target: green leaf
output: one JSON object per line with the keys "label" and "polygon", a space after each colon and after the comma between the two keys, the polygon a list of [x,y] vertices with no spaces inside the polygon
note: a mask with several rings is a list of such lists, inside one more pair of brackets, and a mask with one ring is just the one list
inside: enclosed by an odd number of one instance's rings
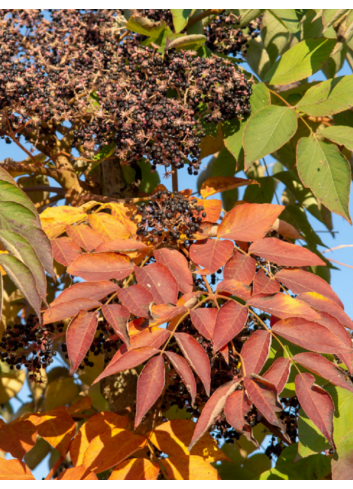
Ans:
{"label": "green leaf", "polygon": [[223,176],[230,177],[235,175],[236,171],[237,162],[233,155],[229,152],[227,148],[223,148],[214,162],[212,168],[212,177],[216,177]]}
{"label": "green leaf", "polygon": [[10,254],[18,259],[25,265],[26,265],[33,275],[40,295],[43,301],[46,302],[46,296],[47,286],[46,277],[43,268],[33,247],[29,244],[27,240],[17,233],[8,230],[0,229],[0,241],[4,247]]}
{"label": "green leaf", "polygon": [[246,188],[243,199],[247,202],[263,204],[264,203],[271,203],[273,199],[275,191],[275,183],[273,177],[261,177],[255,178],[260,184],[260,186],[255,185],[249,186]]}
{"label": "green leaf", "polygon": [[302,99],[297,105],[297,108],[301,111],[311,116],[317,117],[336,114],[351,108],[353,104],[353,75],[340,77],[320,83],[308,90]]}
{"label": "green leaf", "polygon": [[263,44],[268,54],[272,64],[277,60],[278,56],[282,55],[286,48],[287,48],[290,36],[290,32],[288,30],[277,18],[272,12],[271,10],[266,10],[263,19],[261,33]]}
{"label": "green leaf", "polygon": [[24,457],[25,462],[31,470],[35,469],[51,451],[51,447],[47,441],[40,437],[38,437],[35,445]]}
{"label": "green leaf", "polygon": [[300,460],[312,455],[320,453],[330,448],[329,443],[316,426],[307,416],[301,408],[298,423],[299,436],[298,451],[296,461]]}
{"label": "green leaf", "polygon": [[79,392],[79,386],[75,384],[74,378],[70,377],[63,377],[65,378],[60,378],[50,383],[49,384],[46,390],[46,394],[45,409],[49,411],[61,406],[64,406],[71,403],[75,399]]}
{"label": "green leaf", "polygon": [[320,480],[327,476],[331,471],[331,462],[330,458],[320,454],[310,456],[294,463],[298,448],[297,443],[285,448],[277,462],[276,467],[264,473],[260,476],[260,480]]}
{"label": "green leaf", "polygon": [[146,162],[145,160],[141,160],[138,164],[141,169],[142,177],[141,184],[139,188],[140,191],[146,193],[152,193],[155,188],[160,184],[160,179],[159,175],[157,171],[153,172],[151,170],[151,164]]}
{"label": "green leaf", "polygon": [[243,137],[243,141],[245,157],[245,169],[249,168],[253,162],[262,158],[282,147],[288,141],[293,137],[297,130],[297,117],[295,113],[292,109],[285,107],[273,106],[269,106],[261,109],[248,120]]}
{"label": "green leaf", "polygon": [[13,256],[6,254],[0,254],[0,264],[4,269],[12,281],[22,293],[34,310],[39,318],[41,317],[40,308],[41,310],[41,301],[35,280],[29,268],[19,260]]}
{"label": "green leaf", "polygon": [[347,46],[341,42],[337,42],[336,46],[334,50],[322,68],[323,73],[325,74],[326,78],[334,78],[337,72],[341,70],[344,64],[346,58],[347,50]]}
{"label": "green leaf", "polygon": [[137,33],[153,39],[157,39],[161,34],[164,29],[165,29],[166,25],[164,21],[160,22],[155,22],[146,17],[137,17],[131,16],[126,26],[127,29]]}
{"label": "green leaf", "polygon": [[284,85],[304,79],[319,71],[331,53],[337,41],[329,39],[320,38],[316,39],[305,40],[297,44],[284,54],[269,71],[265,76],[265,80],[272,85]]}
{"label": "green leaf", "polygon": [[252,94],[250,98],[251,113],[255,113],[262,108],[271,104],[271,97],[270,93],[268,89],[264,83],[261,83],[253,85],[252,90]]}
{"label": "green leaf", "polygon": [[322,18],[317,16],[315,10],[308,10],[303,19],[300,26],[301,28],[301,39],[312,39],[320,37],[330,38],[337,39],[337,34],[333,27],[328,28],[323,34],[323,29]]}
{"label": "green leaf", "polygon": [[192,9],[171,9],[171,11],[173,18],[173,22],[176,34],[182,31],[186,26],[188,22],[190,16],[192,12]]}
{"label": "green leaf", "polygon": [[326,127],[318,131],[318,135],[322,136],[327,139],[339,145],[340,146],[344,146],[351,151],[353,151],[353,128],[344,126],[333,126],[329,127]]}
{"label": "green leaf", "polygon": [[182,35],[177,38],[172,39],[175,36],[168,36],[166,45],[166,49],[170,49],[174,48],[176,49],[191,50],[195,50],[199,49],[201,45],[205,43],[207,39],[203,34],[193,34],[189,35]]}
{"label": "green leaf", "polygon": [[267,73],[271,66],[271,62],[268,54],[266,50],[260,37],[250,40],[246,59],[249,65],[256,75],[262,80],[265,74]]}
{"label": "green leaf", "polygon": [[[202,34],[204,33],[204,29],[202,20],[199,21],[187,28],[187,34]],[[192,18],[200,14],[203,10],[201,9],[193,9],[195,10],[191,16],[190,18]]]}
{"label": "green leaf", "polygon": [[347,126],[353,128],[353,111],[351,110],[347,110],[340,113],[338,113],[333,116],[334,124],[336,126]]}
{"label": "green leaf", "polygon": [[348,162],[335,145],[319,141],[313,137],[301,139],[298,144],[297,155],[297,165],[299,176],[305,187],[310,188],[317,200],[323,204],[331,211],[345,218],[348,222],[352,223],[349,213],[349,200],[351,176],[351,169]]}
{"label": "green leaf", "polygon": [[269,11],[288,31],[293,34],[297,33],[298,29],[298,24],[299,20],[297,12],[295,9],[269,9]]}
{"label": "green leaf", "polygon": [[233,13],[236,15],[242,17],[239,19],[240,23],[240,27],[242,27],[246,26],[253,20],[258,17],[263,13],[265,9],[233,9]]}
{"label": "green leaf", "polygon": [[350,9],[324,9],[323,12],[322,18],[324,27],[324,31],[325,31],[330,27],[337,21],[346,14],[349,10]]}

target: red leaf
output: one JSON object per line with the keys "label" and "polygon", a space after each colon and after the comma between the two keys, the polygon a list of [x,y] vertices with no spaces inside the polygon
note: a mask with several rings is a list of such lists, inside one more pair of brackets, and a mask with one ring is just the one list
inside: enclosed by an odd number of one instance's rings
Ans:
{"label": "red leaf", "polygon": [[228,344],[219,350],[219,351],[223,357],[228,366],[229,364],[229,349]]}
{"label": "red leaf", "polygon": [[103,315],[110,325],[123,341],[130,347],[130,339],[128,333],[127,327],[130,316],[129,310],[124,307],[120,305],[114,304],[109,305],[103,305],[102,308]]}
{"label": "red leaf", "polygon": [[299,317],[314,321],[320,319],[318,314],[306,304],[287,295],[280,293],[273,296],[257,296],[250,299],[247,303],[248,305],[262,310],[282,319]]}
{"label": "red leaf", "polygon": [[81,311],[85,311],[100,307],[103,305],[99,302],[94,300],[83,298],[84,299],[79,298],[79,299],[69,301],[69,302],[60,303],[56,305],[50,309],[46,310],[43,316],[43,325],[48,324],[64,320],[72,317],[76,315]]}
{"label": "red leaf", "polygon": [[290,360],[282,357],[276,360],[262,377],[274,385],[279,395],[282,392],[288,380],[290,372],[291,364]]}
{"label": "red leaf", "polygon": [[243,254],[237,251],[235,251],[231,259],[227,263],[224,269],[224,280],[234,280],[247,285],[251,284],[254,278],[256,271],[256,260],[249,255]]}
{"label": "red leaf", "polygon": [[283,211],[285,206],[283,206],[268,204],[242,204],[244,205],[239,205],[226,214],[217,232],[218,238],[225,238],[247,242],[252,242],[263,238],[269,231],[276,220]]}
{"label": "red leaf", "polygon": [[293,360],[297,362],[311,372],[327,380],[333,384],[337,386],[341,387],[353,393],[353,383],[347,379],[345,374],[340,370],[332,363],[328,360],[320,355],[313,353],[302,353],[293,357]]}
{"label": "red leaf", "polygon": [[158,356],[149,361],[149,362],[144,368],[138,380],[137,387],[137,403],[136,408],[135,429],[139,426],[144,416],[155,403],[163,391],[165,384],[165,373],[164,360],[162,356]]}
{"label": "red leaf", "polygon": [[157,262],[165,266],[171,272],[177,283],[180,291],[185,294],[193,293],[193,279],[191,271],[189,268],[188,262],[184,255],[177,251],[164,248],[165,249],[155,250],[154,253]]}
{"label": "red leaf", "polygon": [[201,309],[190,311],[190,316],[193,324],[199,333],[207,339],[211,341],[213,337],[216,321],[218,310],[215,308],[205,308]]}
{"label": "red leaf", "polygon": [[221,307],[218,313],[213,338],[214,351],[217,352],[222,348],[244,329],[249,314],[247,308],[231,300]]}
{"label": "red leaf", "polygon": [[340,322],[329,314],[324,312],[318,312],[322,319],[315,321],[328,329],[338,338],[345,344],[350,351],[348,351],[337,353],[337,355],[347,367],[350,373],[353,374],[353,357],[352,340],[348,332]]}
{"label": "red leaf", "polygon": [[300,318],[292,318],[278,322],[273,326],[272,331],[291,342],[308,350],[315,351],[319,353],[335,354],[347,351],[346,345],[327,328],[315,322],[310,322]]}
{"label": "red leaf", "polygon": [[246,377],[244,381],[246,390],[253,403],[267,420],[271,424],[285,431],[285,427],[281,420],[278,419],[275,413],[283,410],[281,403],[280,404],[275,386],[266,380],[259,378],[252,378]]}
{"label": "red leaf", "polygon": [[235,391],[227,398],[224,410],[227,422],[237,431],[244,434],[249,441],[256,441],[251,435],[251,429],[245,418],[252,406],[251,402],[246,395],[244,390],[239,391]]}
{"label": "red leaf", "polygon": [[251,374],[259,374],[267,360],[269,354],[271,343],[271,334],[266,331],[260,330],[255,332],[245,344],[242,349],[241,356],[243,361],[243,365],[244,375],[248,376]]}
{"label": "red leaf", "polygon": [[316,255],[307,249],[300,246],[285,242],[275,238],[265,238],[254,243],[250,246],[249,253],[263,258],[278,265],[294,267],[313,266],[326,266],[326,264]]}
{"label": "red leaf", "polygon": [[153,356],[160,352],[159,350],[149,347],[143,347],[136,349],[130,350],[122,356],[120,355],[115,361],[115,356],[112,360],[102,373],[94,382],[94,384],[107,377],[136,367],[148,360]]}
{"label": "red leaf", "polygon": [[280,292],[280,286],[278,282],[277,282],[275,278],[271,278],[266,275],[265,271],[261,269],[256,275],[253,286],[253,296],[260,294],[268,295],[272,295]]}
{"label": "red leaf", "polygon": [[198,377],[199,377],[203,384],[207,395],[210,396],[211,373],[211,369],[209,359],[204,349],[194,338],[187,334],[183,333],[176,333],[175,338],[178,344],[178,345],[187,361]]}
{"label": "red leaf", "polygon": [[118,289],[117,294],[119,299],[124,306],[133,314],[138,317],[150,318],[149,307],[153,300],[152,294],[141,285],[137,284],[123,289]]}
{"label": "red leaf", "polygon": [[100,246],[104,241],[99,234],[95,232],[92,228],[86,225],[81,225],[77,226],[66,226],[66,232],[71,239],[75,241],[78,246],[89,252],[91,252]]}
{"label": "red leaf", "polygon": [[333,435],[333,419],[335,408],[331,396],[323,389],[315,384],[315,378],[309,373],[298,374],[295,380],[296,394],[302,408],[306,414],[323,434],[332,446],[334,446]]}
{"label": "red leaf", "polygon": [[146,245],[139,241],[131,239],[119,239],[113,241],[101,244],[96,250],[97,253],[107,252],[126,253],[130,253],[143,250],[147,250],[148,248]]}
{"label": "red leaf", "polygon": [[217,389],[210,399],[208,401],[202,411],[200,417],[196,426],[195,431],[188,450],[191,451],[196,444],[214,422],[216,418],[220,415],[224,407],[228,396],[232,394],[237,386],[239,381],[233,381],[228,383]]}
{"label": "red leaf", "polygon": [[82,254],[81,248],[70,238],[64,237],[63,238],[59,238],[51,241],[54,259],[59,263],[66,267],[67,267]]}
{"label": "red leaf", "polygon": [[320,277],[311,273],[298,269],[283,269],[276,274],[275,278],[280,282],[291,290],[295,294],[299,294],[309,292],[316,292],[338,304],[338,305],[344,309],[343,305],[339,298],[326,281]]}
{"label": "red leaf", "polygon": [[168,269],[163,265],[159,263],[157,263],[141,268],[135,266],[135,274],[138,282],[148,291],[152,294],[154,302],[159,305],[169,303],[175,305],[178,299],[178,286],[176,280]]}
{"label": "red leaf", "polygon": [[78,299],[82,299],[84,298],[93,300],[98,301],[117,291],[118,286],[110,281],[103,281],[101,282],[89,282],[79,283],[72,286],[66,289],[52,302],[51,307],[53,307],[60,304]]}
{"label": "red leaf", "polygon": [[88,281],[96,282],[113,279],[122,280],[128,276],[134,271],[129,258],[123,255],[119,255],[114,253],[102,253],[100,254],[90,254],[82,255],[73,262],[67,270],[70,275],[78,276]]}
{"label": "red leaf", "polygon": [[172,352],[165,352],[165,354],[172,364],[174,368],[181,378],[191,397],[191,404],[194,405],[196,398],[197,391],[196,390],[196,384],[194,376],[188,364],[184,358],[177,354]]}
{"label": "red leaf", "polygon": [[70,373],[73,374],[78,368],[92,344],[96,331],[98,323],[98,312],[89,313],[85,311],[81,311],[71,322],[68,328],[66,336],[68,354],[70,361],[70,367],[71,365]]}
{"label": "red leaf", "polygon": [[152,306],[151,310],[151,314],[153,319],[153,325],[162,324],[170,321],[175,317],[183,315],[188,310],[184,307],[178,307],[167,304],[163,305],[156,305]]}
{"label": "red leaf", "polygon": [[245,301],[249,300],[251,297],[251,292],[252,290],[250,286],[234,280],[225,280],[218,284],[216,290],[221,296],[223,292],[231,293],[230,294],[240,298]]}
{"label": "red leaf", "polygon": [[311,292],[298,295],[297,300],[300,300],[310,305],[314,309],[318,311],[327,313],[335,318],[342,324],[353,331],[353,322],[348,316],[342,309],[342,308],[332,301],[324,297],[317,293]]}
{"label": "red leaf", "polygon": [[214,273],[224,265],[231,258],[234,248],[234,244],[230,241],[227,240],[223,241],[219,241],[214,239],[210,239],[205,242],[200,242],[192,245],[190,249],[190,258],[195,264],[200,265],[206,269],[201,272],[202,275],[210,275]]}

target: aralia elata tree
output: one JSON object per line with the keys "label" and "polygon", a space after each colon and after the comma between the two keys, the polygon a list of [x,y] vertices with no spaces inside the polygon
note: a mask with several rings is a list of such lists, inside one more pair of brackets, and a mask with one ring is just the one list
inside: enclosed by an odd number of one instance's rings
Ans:
{"label": "aralia elata tree", "polygon": [[[73,480],[240,479],[352,479],[353,432],[347,432],[353,401],[353,323],[329,283],[332,264],[320,251],[325,245],[309,223],[308,212],[333,233],[331,212],[350,221],[349,204],[353,142],[353,75],[336,77],[345,61],[353,65],[353,10],[197,10],[187,9],[105,10],[0,10],[0,138],[21,148],[26,158],[18,163],[6,157],[0,166],[1,320],[0,451],[11,455],[13,460],[0,459],[0,479],[33,479],[32,471],[50,453],[49,479]],[[27,376],[33,399],[14,414],[9,401],[19,392]],[[198,182],[199,194],[178,187],[178,171],[185,167]],[[159,182],[157,168],[174,182],[172,192]],[[328,80],[318,83],[308,79],[321,69]],[[205,171],[201,168],[203,157],[214,156]],[[269,434],[263,453],[252,455]],[[255,76],[239,66],[246,59]],[[270,155],[278,161],[270,167],[264,159]],[[246,187],[243,200],[238,198],[239,187]],[[282,196],[278,195],[279,182],[285,186]],[[59,366],[47,370],[57,357]]]}

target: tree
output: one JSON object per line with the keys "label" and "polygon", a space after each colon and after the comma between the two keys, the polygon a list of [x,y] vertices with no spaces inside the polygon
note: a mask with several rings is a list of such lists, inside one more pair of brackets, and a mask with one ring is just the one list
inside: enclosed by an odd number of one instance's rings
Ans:
{"label": "tree", "polygon": [[[32,471],[50,453],[48,479],[74,480],[239,479],[353,479],[351,460],[353,440],[349,427],[353,397],[353,323],[330,284],[331,263],[320,250],[325,246],[309,222],[308,212],[333,232],[331,212],[350,222],[349,203],[353,141],[353,75],[336,77],[346,60],[352,68],[353,10],[202,10],[182,9],[116,10],[0,10],[0,15],[0,135],[6,144],[16,144],[27,156],[23,162],[6,158],[0,166],[1,318],[0,450],[13,459],[0,459],[0,479],[34,479]],[[14,413],[11,402],[27,381],[33,399]],[[198,179],[199,193],[179,187],[178,176],[186,165],[190,178]],[[161,184],[158,171],[163,168],[165,178],[172,177],[172,190]],[[318,83],[309,78],[321,69],[328,80]],[[203,158],[212,156],[207,168],[200,173]],[[254,75],[243,69],[245,58]],[[237,189],[247,187],[241,201]],[[270,168],[267,157],[276,159]]]}

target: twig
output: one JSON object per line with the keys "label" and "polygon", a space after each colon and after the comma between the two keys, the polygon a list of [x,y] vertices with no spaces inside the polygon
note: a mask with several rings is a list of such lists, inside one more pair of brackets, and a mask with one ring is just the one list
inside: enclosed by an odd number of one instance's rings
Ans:
{"label": "twig", "polygon": [[34,204],[37,209],[39,209],[50,204],[58,202],[58,201],[63,199],[62,195],[56,195],[56,196],[46,199],[41,202]]}
{"label": "twig", "polygon": [[[296,110],[296,106],[293,106],[289,104],[286,100],[277,93],[274,91],[270,89],[268,89],[270,93],[271,93],[279,98],[285,105],[293,110]],[[313,134],[314,136],[314,133],[312,129],[308,124],[303,117],[298,114],[298,116],[302,121],[308,128],[312,135]]]}
{"label": "twig", "polygon": [[323,254],[334,251],[339,249],[348,248],[353,248],[353,245],[341,245],[324,251],[321,253]]}
{"label": "twig", "polygon": [[65,456],[62,455],[57,461],[45,479],[46,480],[51,480],[55,473],[58,469],[65,459]]}
{"label": "twig", "polygon": [[174,170],[174,171],[172,175],[172,179],[173,193],[178,193],[178,175],[177,170]]}
{"label": "twig", "polygon": [[218,15],[222,13],[225,9],[209,9],[197,15],[192,17],[189,21],[185,29],[187,29],[193,25],[207,17],[214,15]]}
{"label": "twig", "polygon": [[326,259],[332,262],[340,265],[345,267],[353,269],[353,266],[348,265],[341,262],[337,261],[333,259],[328,258]]}
{"label": "twig", "polygon": [[37,185],[39,186],[26,187],[22,187],[22,190],[27,193],[43,191],[65,195],[66,193],[65,189],[64,189],[57,187],[53,187],[42,185]]}

